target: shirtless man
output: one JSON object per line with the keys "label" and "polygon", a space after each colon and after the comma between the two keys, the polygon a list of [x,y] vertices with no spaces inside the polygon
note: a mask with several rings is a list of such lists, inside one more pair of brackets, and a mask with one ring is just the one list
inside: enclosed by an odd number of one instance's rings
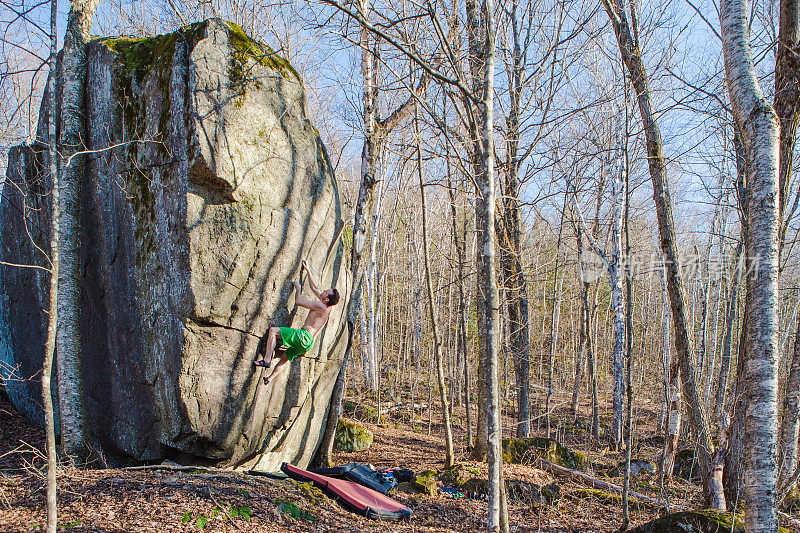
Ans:
{"label": "shirtless man", "polygon": [[287,346],[269,376],[262,378],[266,385],[285,368],[287,361],[291,361],[307,352],[312,348],[315,336],[327,321],[332,307],[338,303],[340,298],[336,288],[320,291],[305,260],[301,268],[306,271],[310,287],[318,300],[306,300],[301,297],[301,287],[298,282],[292,281],[296,292],[296,304],[310,310],[301,330],[288,327],[269,327],[264,359],[258,360],[253,363],[256,367],[270,368],[273,360],[272,356],[277,346]]}

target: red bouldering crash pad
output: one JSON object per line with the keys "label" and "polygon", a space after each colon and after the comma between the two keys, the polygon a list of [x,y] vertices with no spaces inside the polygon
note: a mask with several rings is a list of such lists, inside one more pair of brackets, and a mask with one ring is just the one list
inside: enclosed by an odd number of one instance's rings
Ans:
{"label": "red bouldering crash pad", "polygon": [[373,519],[390,520],[409,520],[411,513],[410,509],[389,497],[367,487],[346,480],[333,478],[311,472],[287,463],[282,463],[281,470],[293,479],[305,482],[310,482],[338,501],[349,510]]}

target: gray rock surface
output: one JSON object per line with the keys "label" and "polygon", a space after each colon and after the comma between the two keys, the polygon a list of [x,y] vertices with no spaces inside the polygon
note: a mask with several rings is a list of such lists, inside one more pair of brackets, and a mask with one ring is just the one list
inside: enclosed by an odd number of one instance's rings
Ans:
{"label": "gray rock surface", "polygon": [[[320,442],[331,393],[345,348],[343,300],[307,356],[299,359],[273,385],[265,386],[251,366],[269,325],[302,325],[307,310],[296,307],[290,289],[304,258],[322,278],[320,284],[345,293],[346,256],[340,237],[344,219],[335,179],[320,138],[305,114],[305,95],[298,75],[289,64],[227,22],[212,20],[152,39],[100,39],[89,44],[86,112],[88,147],[99,151],[88,156],[82,193],[82,255],[85,268],[82,285],[82,340],[87,414],[94,444],[115,462],[167,458],[275,471],[283,460],[307,465]],[[31,419],[41,419],[38,379],[44,347],[48,274],[43,270],[0,266],[0,371],[12,401]],[[0,261],[46,266],[46,259],[33,245],[49,248],[49,203],[46,152],[37,145],[13,149],[0,207]],[[40,126],[39,139],[46,139],[46,129]]]}

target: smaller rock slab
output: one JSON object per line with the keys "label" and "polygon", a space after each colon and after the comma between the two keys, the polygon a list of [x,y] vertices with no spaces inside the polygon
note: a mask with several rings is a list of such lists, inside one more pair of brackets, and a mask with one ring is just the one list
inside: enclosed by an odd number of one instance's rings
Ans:
{"label": "smaller rock slab", "polygon": [[367,450],[371,445],[375,435],[369,430],[352,422],[339,419],[334,440],[333,450],[337,452],[358,452]]}

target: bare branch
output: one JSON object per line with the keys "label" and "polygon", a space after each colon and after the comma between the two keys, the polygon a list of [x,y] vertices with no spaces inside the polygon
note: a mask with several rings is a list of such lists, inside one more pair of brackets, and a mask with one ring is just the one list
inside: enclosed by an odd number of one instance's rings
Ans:
{"label": "bare branch", "polygon": [[398,41],[380,29],[369,23],[360,13],[352,11],[340,3],[336,0],[319,0],[338,9],[356,20],[365,28],[369,31],[381,37],[424,69],[430,75],[434,78],[442,82],[459,88],[463,94],[476,104],[481,105],[483,101],[474,95],[475,94],[459,80],[448,77],[432,67],[431,64],[423,59],[406,45]]}

